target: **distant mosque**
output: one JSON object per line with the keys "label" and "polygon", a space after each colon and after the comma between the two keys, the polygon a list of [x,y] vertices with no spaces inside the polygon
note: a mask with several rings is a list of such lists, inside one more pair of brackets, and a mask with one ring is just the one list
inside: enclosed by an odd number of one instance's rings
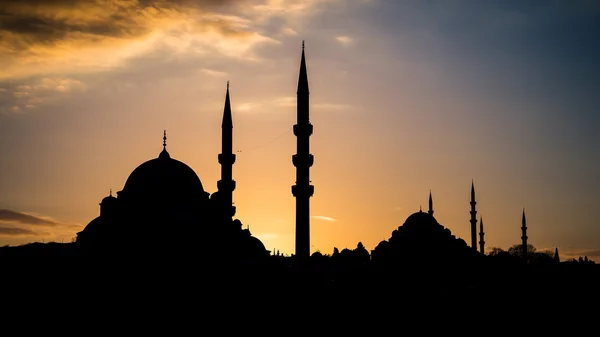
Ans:
{"label": "distant mosque", "polygon": [[[479,220],[479,233],[477,233],[477,215],[474,182],[471,186],[470,215],[470,245],[464,240],[453,235],[449,229],[439,224],[434,215],[432,194],[430,190],[428,203],[429,208],[426,213],[421,209],[408,217],[403,224],[393,231],[389,239],[381,241],[371,252],[371,258],[376,264],[393,265],[401,265],[405,267],[426,265],[431,266],[437,264],[437,267],[456,267],[456,262],[468,264],[462,266],[473,266],[473,263],[480,263],[480,257],[485,255],[485,236],[482,216]],[[529,262],[525,210],[523,209],[521,225],[521,241],[520,248],[523,261]],[[558,260],[558,248],[556,248],[554,260]]]}

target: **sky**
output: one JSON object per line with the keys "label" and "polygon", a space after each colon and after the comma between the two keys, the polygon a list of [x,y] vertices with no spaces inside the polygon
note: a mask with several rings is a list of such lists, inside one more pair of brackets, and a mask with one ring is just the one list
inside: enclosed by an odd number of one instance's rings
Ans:
{"label": "sky", "polygon": [[219,178],[220,129],[227,80],[230,84],[236,158],[234,168],[236,217],[271,250],[294,253],[295,201],[290,191],[296,177],[291,158],[296,149],[292,126],[296,123],[295,98],[302,44],[304,39],[311,97],[310,117],[315,130],[310,140],[315,161],[310,173],[315,192],[311,200],[311,250],[330,254],[334,248],[355,248],[360,241],[370,251],[427,202],[431,190],[436,220],[470,243],[470,187],[474,182],[478,215],[483,217],[486,246],[506,249],[520,242],[522,211],[526,212],[529,242],[539,250],[559,248],[562,259],[587,255],[600,263],[600,225],[594,212],[600,202],[600,142],[596,134],[600,126],[600,3],[596,1],[412,0],[256,0],[236,1],[134,0],[42,1],[2,1],[0,12],[0,245],[17,245],[30,242],[68,242],[99,214],[100,199],[122,189],[129,174],[139,165],[159,155],[165,128],[170,156],[187,164],[197,173],[207,191],[214,192]]}

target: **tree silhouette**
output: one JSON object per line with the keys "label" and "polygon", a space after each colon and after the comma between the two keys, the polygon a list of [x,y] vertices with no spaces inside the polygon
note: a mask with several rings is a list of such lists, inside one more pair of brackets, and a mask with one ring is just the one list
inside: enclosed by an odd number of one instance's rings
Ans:
{"label": "tree silhouette", "polygon": [[489,256],[497,256],[506,254],[510,254],[509,253],[501,248],[497,247],[493,247],[488,255]]}
{"label": "tree silhouette", "polygon": [[[508,253],[512,256],[522,256],[523,250],[522,244],[515,244],[508,249]],[[527,244],[527,256],[533,256],[536,252],[536,248],[531,244]]]}

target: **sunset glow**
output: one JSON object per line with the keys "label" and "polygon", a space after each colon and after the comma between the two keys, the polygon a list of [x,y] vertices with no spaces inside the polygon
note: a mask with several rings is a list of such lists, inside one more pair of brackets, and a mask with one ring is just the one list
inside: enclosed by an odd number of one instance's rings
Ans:
{"label": "sunset glow", "polygon": [[296,94],[302,39],[305,43],[310,91],[310,118],[315,130],[309,141],[315,160],[310,172],[315,191],[311,201],[311,250],[330,254],[334,248],[353,248],[361,241],[369,251],[420,208],[426,210],[431,189],[436,220],[469,243],[470,187],[475,184],[478,214],[485,218],[486,248],[507,248],[520,242],[521,211],[526,209],[529,241],[539,250],[559,248],[563,258],[584,256],[600,261],[600,228],[593,213],[600,201],[600,142],[596,139],[600,124],[598,87],[600,50],[597,40],[600,6],[593,2],[539,2],[520,5],[498,1],[458,1],[324,0],[178,1],[81,1],[22,1],[0,6],[0,106],[0,246],[40,241],[68,242],[98,214],[101,199],[122,189],[130,173],[140,164],[159,155],[166,128],[170,156],[189,165],[198,174],[206,191],[213,193],[220,175],[221,125],[226,84],[230,80],[235,160],[232,177],[238,182],[233,197],[238,219],[271,250],[294,253],[295,201],[290,190],[296,179],[291,157],[295,152]]}

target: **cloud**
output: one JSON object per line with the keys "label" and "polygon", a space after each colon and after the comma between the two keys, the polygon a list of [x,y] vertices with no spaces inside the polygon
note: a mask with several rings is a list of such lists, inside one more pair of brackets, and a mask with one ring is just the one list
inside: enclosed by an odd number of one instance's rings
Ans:
{"label": "cloud", "polygon": [[124,60],[147,51],[155,47],[167,45],[176,51],[191,50],[201,53],[206,49],[222,51],[231,56],[243,56],[254,43],[272,40],[251,30],[251,20],[227,13],[228,8],[244,3],[243,1],[191,0],[130,0],[34,1],[4,2],[0,3],[0,61],[4,65],[0,71],[0,79],[20,78],[42,73],[53,74],[64,72],[91,71],[111,69],[120,65]]}
{"label": "cloud", "polygon": [[206,75],[218,77],[222,77],[227,75],[227,72],[219,71],[211,69],[204,68],[199,70]]}
{"label": "cloud", "polygon": [[74,78],[60,77],[42,77],[29,80],[20,84],[12,85],[4,84],[0,83],[0,86],[7,86],[0,89],[3,93],[0,97],[0,113],[5,112],[20,112],[37,108],[41,105],[53,102],[62,97],[71,93],[76,93],[85,91],[88,87],[82,81]]}
{"label": "cloud", "polygon": [[282,33],[285,35],[293,36],[297,36],[298,34],[295,30],[289,27],[286,27],[282,29]]}
{"label": "cloud", "polygon": [[245,102],[238,105],[233,108],[236,112],[255,112],[261,105],[258,103],[249,102]]}
{"label": "cloud", "polygon": [[315,215],[316,216],[311,216],[313,219],[327,221],[333,222],[338,220],[336,219],[331,217]]}
{"label": "cloud", "polygon": [[280,97],[276,99],[275,99],[273,103],[277,106],[286,107],[295,107],[297,98],[294,96],[283,96],[285,97]]}
{"label": "cloud", "polygon": [[3,226],[5,225],[0,223],[0,236],[12,237],[15,236],[34,236],[47,235],[47,233],[39,233],[32,230],[22,228],[14,227],[5,227]]}
{"label": "cloud", "polygon": [[47,217],[36,216],[20,212],[4,209],[0,209],[0,221],[12,222],[22,224],[32,225],[55,226],[62,223]]}
{"label": "cloud", "polygon": [[11,210],[5,209],[0,209],[0,237],[10,240],[30,240],[23,237],[34,236],[38,237],[42,235],[45,239],[52,240],[62,240],[73,237],[75,233],[81,230],[83,226],[79,224],[67,223],[49,217]]}
{"label": "cloud", "polygon": [[340,43],[343,45],[347,45],[352,43],[353,41],[350,37],[346,36],[337,36],[335,39]]}

